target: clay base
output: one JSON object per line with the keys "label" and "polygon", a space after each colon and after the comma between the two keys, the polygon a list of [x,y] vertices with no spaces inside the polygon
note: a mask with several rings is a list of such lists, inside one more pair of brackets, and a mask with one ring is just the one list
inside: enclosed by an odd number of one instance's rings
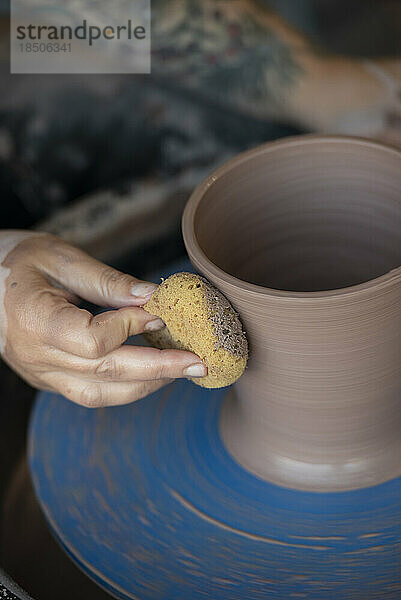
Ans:
{"label": "clay base", "polygon": [[266,479],[287,486],[314,491],[334,491],[359,488],[380,483],[401,474],[401,383],[400,372],[401,336],[401,152],[363,139],[329,136],[300,136],[260,146],[237,156],[217,169],[195,189],[182,215],[184,240],[192,264],[227,297],[240,315],[250,346],[248,367],[234,388],[239,400],[228,404],[222,418],[222,435],[230,451],[241,465]]}
{"label": "clay base", "polygon": [[[269,422],[262,419],[254,419],[245,400],[238,399],[234,390],[227,395],[222,407],[220,419],[220,432],[225,446],[235,459],[246,469],[258,476],[279,485],[295,489],[320,492],[329,492],[351,490],[376,485],[397,477],[401,476],[401,439],[383,439],[383,448],[381,452],[366,453],[366,447],[361,447],[359,454],[345,445],[337,453],[335,462],[325,461],[323,447],[320,456],[320,460],[316,461],[316,454],[311,452],[310,461],[300,460],[296,454],[290,455],[278,454],[269,434]],[[302,448],[302,456],[311,444],[311,439],[306,436]],[[396,456],[400,460],[393,460]],[[334,456],[331,452],[330,459]]]}
{"label": "clay base", "polygon": [[331,493],[305,492],[282,488],[253,476],[232,459],[221,441],[218,425],[222,405],[227,391],[208,391],[187,382],[179,382],[144,400],[130,405],[109,409],[87,410],[50,393],[40,394],[32,417],[29,440],[30,464],[36,492],[52,530],[70,555],[88,575],[116,597],[125,599],[200,600],[205,598],[239,600],[307,598],[311,600],[342,599],[399,599],[401,595],[401,478],[377,486],[354,491]]}

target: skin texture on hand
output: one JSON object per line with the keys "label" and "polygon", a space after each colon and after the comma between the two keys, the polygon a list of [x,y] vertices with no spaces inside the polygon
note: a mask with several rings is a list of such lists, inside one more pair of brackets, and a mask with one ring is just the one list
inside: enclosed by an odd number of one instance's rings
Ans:
{"label": "skin texture on hand", "polygon": [[[163,327],[164,323],[141,308],[149,299],[157,286],[122,273],[97,261],[78,249],[51,235],[17,231],[1,231],[0,239],[0,350],[5,361],[24,379],[34,387],[59,392],[74,402],[87,407],[109,406],[128,403],[150,394],[175,378],[203,376],[208,372],[200,358],[189,352],[122,345],[129,336]],[[78,306],[80,298],[114,309],[94,316]]]}

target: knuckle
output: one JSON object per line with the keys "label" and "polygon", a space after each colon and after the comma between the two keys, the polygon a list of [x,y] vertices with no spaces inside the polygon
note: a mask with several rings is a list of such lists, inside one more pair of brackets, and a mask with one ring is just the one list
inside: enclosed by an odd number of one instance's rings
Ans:
{"label": "knuckle", "polygon": [[51,253],[54,263],[54,265],[59,274],[64,273],[66,269],[75,263],[79,258],[79,253],[80,251],[63,240],[51,234],[45,234],[40,241],[40,250],[47,253]]}
{"label": "knuckle", "polygon": [[120,273],[111,267],[106,267],[102,272],[100,278],[99,284],[101,289],[104,295],[108,295],[112,294],[116,287],[126,284],[130,284],[132,280],[131,276],[121,273]]}
{"label": "knuckle", "polygon": [[71,245],[63,239],[52,234],[45,234],[43,241],[47,246],[46,250],[51,250],[53,254],[63,262],[67,263],[74,262],[74,258],[76,259],[79,250],[75,247]]}
{"label": "knuckle", "polygon": [[100,386],[94,385],[89,385],[82,388],[78,394],[77,403],[87,408],[97,408],[105,406],[105,399]]}
{"label": "knuckle", "polygon": [[110,356],[105,358],[96,366],[95,370],[95,374],[106,379],[120,379],[122,374],[122,370],[120,366],[113,357]]}
{"label": "knuckle", "polygon": [[163,362],[162,361],[162,355],[161,351],[160,351],[158,359],[153,366],[152,371],[152,379],[162,379],[166,377],[166,372],[167,374],[168,369],[167,365]]}
{"label": "knuckle", "polygon": [[88,334],[82,342],[82,354],[85,358],[92,359],[96,359],[102,357],[106,351],[105,344],[104,340],[89,332]]}
{"label": "knuckle", "polygon": [[155,364],[155,370],[154,368],[155,375],[155,379],[175,378],[180,370],[177,361],[176,351],[169,349],[165,349],[163,350],[159,350],[159,355]]}

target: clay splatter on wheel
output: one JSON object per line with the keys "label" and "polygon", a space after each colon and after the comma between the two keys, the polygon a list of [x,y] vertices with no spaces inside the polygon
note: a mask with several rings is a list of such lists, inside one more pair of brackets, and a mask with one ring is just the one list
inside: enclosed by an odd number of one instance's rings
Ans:
{"label": "clay splatter on wheel", "polygon": [[242,374],[246,366],[248,354],[248,343],[237,313],[225,297],[203,277],[190,273],[177,273],[163,281],[148,303],[143,307],[149,312],[163,319],[167,326],[163,330],[145,335],[151,344],[159,348],[173,348],[192,351],[201,358],[208,368],[208,376],[200,378],[192,379],[196,384],[208,388],[218,388],[227,386],[235,382]]}

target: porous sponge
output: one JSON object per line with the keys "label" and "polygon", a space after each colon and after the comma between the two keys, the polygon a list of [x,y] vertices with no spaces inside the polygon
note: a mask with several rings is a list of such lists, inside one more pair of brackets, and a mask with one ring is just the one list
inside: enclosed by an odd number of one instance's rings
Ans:
{"label": "porous sponge", "polygon": [[248,343],[237,313],[225,297],[205,279],[198,275],[183,272],[175,274],[164,280],[148,302],[143,307],[146,311],[161,318],[166,324],[165,328],[157,332],[147,333],[146,337],[152,345],[158,348],[174,348],[193,352],[199,356],[208,368],[208,375],[200,378],[191,378],[194,383],[207,388],[218,388],[227,386],[235,382],[242,374],[246,366],[248,355]]}

